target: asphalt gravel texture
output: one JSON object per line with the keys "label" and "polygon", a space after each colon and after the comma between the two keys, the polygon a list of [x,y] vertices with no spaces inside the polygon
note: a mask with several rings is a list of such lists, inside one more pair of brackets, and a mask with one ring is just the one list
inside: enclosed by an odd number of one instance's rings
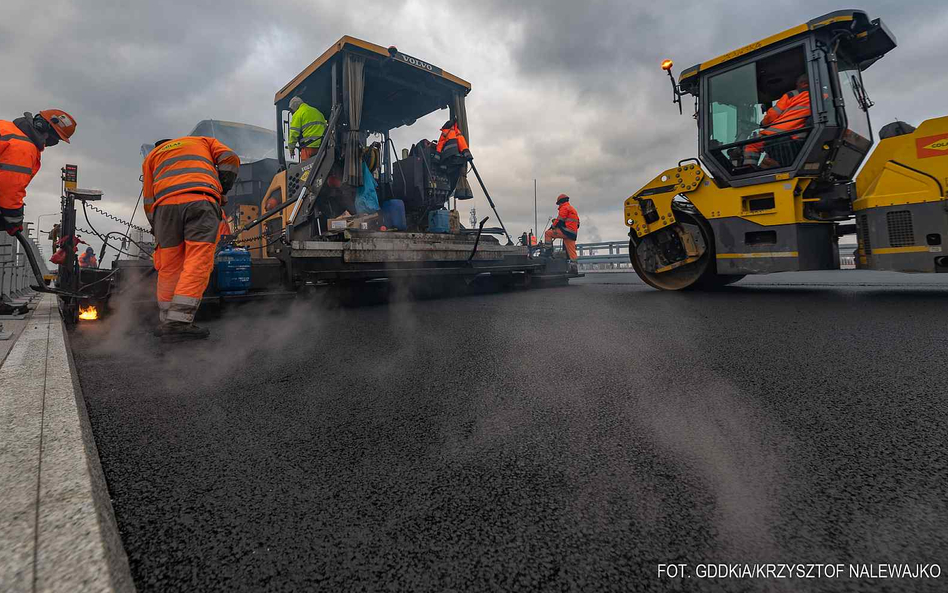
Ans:
{"label": "asphalt gravel texture", "polygon": [[[124,308],[102,322],[80,324],[69,337],[119,526],[138,591],[948,591],[948,278],[852,272],[753,277],[717,293],[661,293],[625,273],[591,274],[567,287],[341,307],[322,298],[230,308],[205,323],[213,333],[207,342],[163,345]],[[701,578],[708,564],[843,564],[843,573],[817,578]],[[851,578],[849,568],[882,564],[939,565],[940,578]],[[660,574],[660,564],[685,564],[683,578]]]}

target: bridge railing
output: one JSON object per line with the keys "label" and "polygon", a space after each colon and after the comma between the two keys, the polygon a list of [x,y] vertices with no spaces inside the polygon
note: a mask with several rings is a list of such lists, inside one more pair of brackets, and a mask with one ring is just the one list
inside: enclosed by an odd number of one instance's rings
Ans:
{"label": "bridge railing", "polygon": [[[577,262],[580,269],[591,270],[626,269],[631,267],[628,249],[629,241],[608,241],[604,242],[576,243],[578,257]],[[855,269],[855,259],[853,253],[856,248],[856,244],[839,244],[840,269]]]}
{"label": "bridge railing", "polygon": [[[35,292],[30,288],[30,283],[35,281],[34,276],[22,247],[16,239],[5,232],[0,232],[0,301],[11,306],[17,306],[29,301]],[[31,223],[27,223],[24,232],[27,236],[32,251],[43,269],[43,274],[47,273],[45,267],[45,260],[41,257],[37,244],[30,236],[32,232]],[[2,319],[0,319],[0,340],[5,334],[2,329]]]}
{"label": "bridge railing", "polygon": [[631,267],[628,250],[629,241],[608,241],[602,242],[579,243],[576,245],[578,258],[577,263],[581,269],[590,270],[626,269]]}

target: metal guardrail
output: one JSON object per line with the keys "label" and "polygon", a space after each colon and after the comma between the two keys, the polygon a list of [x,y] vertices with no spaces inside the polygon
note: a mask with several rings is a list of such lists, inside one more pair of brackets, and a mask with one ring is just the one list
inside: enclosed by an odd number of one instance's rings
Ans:
{"label": "metal guardrail", "polygon": [[[33,274],[29,267],[26,255],[19,243],[14,237],[2,232],[0,236],[0,300],[5,303],[12,304],[20,304],[35,293],[30,287],[30,282],[35,282]],[[25,233],[38,262],[44,275],[49,273],[39,248],[33,238],[31,224],[27,222]]]}
{"label": "metal guardrail", "polygon": [[[577,264],[582,269],[618,269],[631,268],[628,250],[629,241],[612,241],[608,242],[583,243],[576,245],[578,255]],[[855,261],[854,252],[857,247],[856,244],[841,244],[839,247],[840,269],[855,269]]]}
{"label": "metal guardrail", "polygon": [[840,267],[842,269],[855,269],[856,267],[855,251],[857,250],[857,244],[853,243],[851,244],[839,244],[838,247],[839,251]]}
{"label": "metal guardrail", "polygon": [[580,268],[585,270],[592,269],[616,269],[631,268],[628,250],[629,241],[612,241],[577,244],[577,263]]}

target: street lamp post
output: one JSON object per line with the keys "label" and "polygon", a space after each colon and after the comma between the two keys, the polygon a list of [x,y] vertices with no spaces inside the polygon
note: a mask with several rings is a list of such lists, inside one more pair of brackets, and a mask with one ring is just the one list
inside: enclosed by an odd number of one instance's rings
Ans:
{"label": "street lamp post", "polygon": [[58,212],[54,213],[43,214],[38,216],[36,224],[37,232],[38,234],[40,231],[40,221],[43,217],[54,216],[58,216],[61,214]]}

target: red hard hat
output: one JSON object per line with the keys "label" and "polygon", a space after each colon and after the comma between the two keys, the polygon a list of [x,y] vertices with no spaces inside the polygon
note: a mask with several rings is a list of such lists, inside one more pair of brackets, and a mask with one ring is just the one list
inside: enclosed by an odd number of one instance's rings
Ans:
{"label": "red hard hat", "polygon": [[76,127],[76,121],[70,115],[63,111],[58,109],[40,110],[39,115],[45,119],[57,133],[60,138],[66,143],[70,142],[69,138],[75,133]]}
{"label": "red hard hat", "polygon": [[560,194],[557,198],[556,203],[559,204],[563,201],[568,201],[570,197],[565,194]]}

